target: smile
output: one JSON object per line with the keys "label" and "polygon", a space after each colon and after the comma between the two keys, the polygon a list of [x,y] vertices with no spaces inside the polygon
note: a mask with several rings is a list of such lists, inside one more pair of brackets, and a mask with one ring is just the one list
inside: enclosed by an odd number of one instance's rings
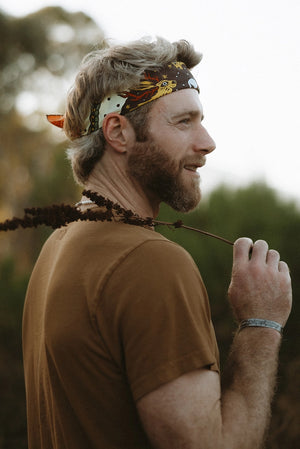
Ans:
{"label": "smile", "polygon": [[206,161],[205,158],[200,159],[202,160],[195,161],[191,161],[191,162],[184,165],[183,168],[188,171],[193,172],[193,173],[198,175],[197,169],[202,167],[204,166]]}
{"label": "smile", "polygon": [[185,168],[184,169],[188,170],[189,171],[196,172],[196,170],[200,167],[197,165],[187,165],[183,167]]}
{"label": "smile", "polygon": [[188,172],[188,176],[194,177],[195,178],[199,178],[200,176],[199,172],[196,170],[200,167],[197,165],[187,165],[183,167],[186,172]]}

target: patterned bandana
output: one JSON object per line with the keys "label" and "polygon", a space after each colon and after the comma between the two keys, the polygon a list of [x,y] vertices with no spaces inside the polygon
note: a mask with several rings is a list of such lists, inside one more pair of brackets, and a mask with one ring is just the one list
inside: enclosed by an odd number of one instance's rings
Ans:
{"label": "patterned bandana", "polygon": [[[187,68],[183,62],[172,62],[162,69],[154,70],[148,70],[144,72],[144,76],[137,88],[122,92],[112,94],[104,98],[102,102],[93,104],[91,110],[90,116],[86,119],[86,127],[81,134],[81,136],[88,135],[96,131],[101,128],[105,117],[110,113],[117,113],[124,115],[144,105],[161,97],[183,89],[196,89],[199,93],[199,88],[197,82],[190,71]],[[63,116],[57,115],[47,115],[49,122],[55,125],[61,127],[63,126]]]}

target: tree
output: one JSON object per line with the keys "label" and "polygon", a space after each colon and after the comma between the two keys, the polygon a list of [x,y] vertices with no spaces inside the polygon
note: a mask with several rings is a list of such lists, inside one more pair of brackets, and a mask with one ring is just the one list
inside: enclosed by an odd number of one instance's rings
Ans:
{"label": "tree", "polygon": [[[82,57],[90,51],[103,45],[103,33],[91,18],[82,13],[70,13],[60,8],[46,8],[22,18],[11,17],[0,11],[0,221],[22,213],[25,206],[41,206],[55,202],[73,202],[77,197],[78,191],[73,182],[70,168],[65,156],[66,144],[62,133],[56,130],[53,132],[46,120],[45,114],[64,110],[63,99],[72,82]],[[30,271],[43,243],[52,230],[41,227],[40,229],[0,234],[0,381],[1,395],[0,418],[0,447],[8,449],[27,448],[25,396],[22,360],[21,321],[24,298]]]}
{"label": "tree", "polygon": [[[31,205],[41,205],[46,202],[74,201],[78,192],[71,181],[72,175],[65,157],[65,143],[63,133],[52,130],[45,117],[45,113],[64,109],[63,100],[84,55],[90,51],[103,45],[103,33],[91,18],[82,13],[70,13],[58,7],[48,7],[22,18],[13,18],[0,11],[0,38],[2,43],[0,53],[0,195],[0,219],[22,213],[23,207]],[[30,232],[27,235],[27,250],[19,265],[23,266],[36,255],[39,239]],[[15,237],[6,236],[5,243],[0,236],[0,253],[2,257],[17,250],[21,242]]]}

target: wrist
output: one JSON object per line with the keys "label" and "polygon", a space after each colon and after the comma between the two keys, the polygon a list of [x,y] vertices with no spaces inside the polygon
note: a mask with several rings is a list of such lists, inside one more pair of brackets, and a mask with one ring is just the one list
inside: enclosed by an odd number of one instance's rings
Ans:
{"label": "wrist", "polygon": [[278,332],[282,335],[283,333],[283,326],[277,322],[270,320],[254,318],[249,318],[251,319],[246,319],[241,321],[238,330],[239,332],[247,327],[264,328],[272,329]]}

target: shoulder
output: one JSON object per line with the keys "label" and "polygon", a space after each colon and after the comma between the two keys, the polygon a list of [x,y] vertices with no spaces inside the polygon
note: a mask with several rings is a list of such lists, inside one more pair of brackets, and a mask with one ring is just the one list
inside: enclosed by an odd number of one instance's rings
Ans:
{"label": "shoulder", "polygon": [[153,277],[156,273],[160,275],[170,273],[173,277],[177,272],[177,275],[182,275],[187,272],[191,273],[191,269],[199,274],[198,269],[191,255],[182,247],[176,243],[166,239],[156,238],[158,239],[153,239],[145,240],[135,247],[124,261],[124,264],[129,264],[138,263],[139,271],[150,270]]}
{"label": "shoulder", "polygon": [[[128,273],[132,277],[132,273],[149,274],[153,277],[157,274],[159,278],[164,274],[170,273],[173,277],[175,273],[180,271],[180,273],[195,271],[199,274],[198,268],[190,254],[182,247],[178,244],[169,240],[157,232],[150,231],[143,229],[131,229],[131,234],[123,234],[122,238],[126,240],[124,248],[123,257],[119,259],[118,263],[115,267],[118,272],[118,277],[121,272]],[[136,228],[134,225],[130,228]]]}
{"label": "shoulder", "polygon": [[104,255],[107,261],[111,259],[116,268],[121,263],[127,263],[131,260],[138,260],[142,264],[152,263],[155,258],[157,263],[163,264],[167,259],[170,263],[184,259],[192,263],[192,259],[188,252],[176,243],[169,240],[158,232],[150,228],[146,228],[139,226],[121,223],[107,222],[77,222],[69,225],[67,228],[55,231],[51,238],[52,243],[59,241],[62,246],[69,249],[78,254],[84,251],[89,254],[90,258],[102,259]]}
{"label": "shoulder", "polygon": [[144,302],[152,302],[151,298],[155,298],[156,304],[161,301],[161,305],[169,302],[176,306],[176,302],[188,301],[195,299],[195,302],[199,304],[199,296],[207,302],[207,293],[197,266],[189,253],[179,245],[159,235],[154,234],[152,238],[142,239],[133,246],[124,254],[112,268],[103,287],[104,297],[109,298],[116,297],[119,302],[122,297],[125,305],[129,299],[130,305],[136,301],[132,297],[138,297],[140,303]]}

